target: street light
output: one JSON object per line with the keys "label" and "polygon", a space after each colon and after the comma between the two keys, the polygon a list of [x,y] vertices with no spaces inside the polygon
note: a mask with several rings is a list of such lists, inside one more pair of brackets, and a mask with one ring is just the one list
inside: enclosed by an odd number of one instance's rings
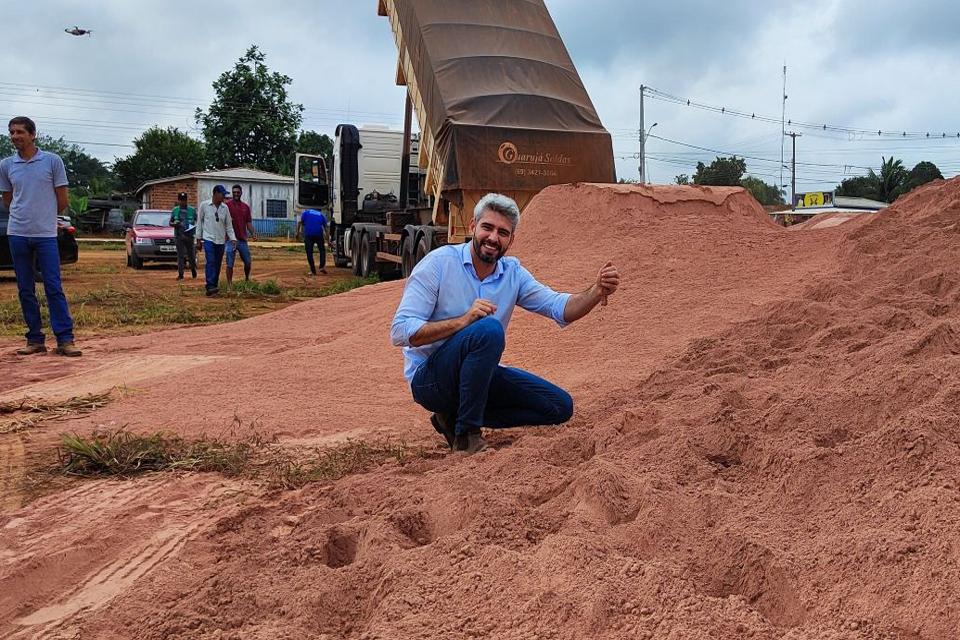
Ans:
{"label": "street light", "polygon": [[659,124],[655,122],[644,132],[642,132],[640,155],[640,184],[647,184],[645,148],[646,140],[653,128]]}

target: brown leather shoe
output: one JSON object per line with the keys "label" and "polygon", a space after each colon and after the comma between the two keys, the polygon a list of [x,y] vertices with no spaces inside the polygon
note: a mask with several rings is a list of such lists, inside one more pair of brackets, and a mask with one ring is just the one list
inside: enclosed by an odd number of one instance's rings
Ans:
{"label": "brown leather shoe", "polygon": [[77,348],[73,342],[66,342],[59,345],[54,351],[55,354],[70,357],[77,357],[82,355],[82,351],[78,348]]}
{"label": "brown leather shoe", "polygon": [[47,352],[47,349],[44,343],[28,343],[26,347],[17,350],[16,353],[17,355],[24,356],[38,354]]}
{"label": "brown leather shoe", "polygon": [[456,415],[434,413],[431,417],[430,420],[436,431],[444,437],[449,447],[453,450],[456,440],[455,427]]}
{"label": "brown leather shoe", "polygon": [[479,429],[471,432],[457,434],[454,449],[455,451],[466,452],[469,456],[489,449],[487,441],[483,437]]}

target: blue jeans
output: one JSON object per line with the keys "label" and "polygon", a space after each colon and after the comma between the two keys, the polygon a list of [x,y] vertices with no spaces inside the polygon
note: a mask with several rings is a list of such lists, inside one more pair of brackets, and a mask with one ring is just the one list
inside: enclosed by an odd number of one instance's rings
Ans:
{"label": "blue jeans", "polygon": [[45,337],[42,331],[42,322],[40,309],[35,289],[34,263],[38,261],[43,280],[44,287],[50,318],[50,324],[59,344],[73,342],[73,322],[62,287],[60,273],[60,262],[57,238],[37,238],[18,236],[9,236],[8,240],[17,281],[19,299],[24,320],[28,329],[25,335],[28,343],[44,343]]}
{"label": "blue jeans", "polygon": [[225,250],[225,244],[216,244],[208,240],[204,240],[203,244],[205,260],[205,268],[206,290],[210,291],[218,289],[219,278]]}
{"label": "blue jeans", "polygon": [[252,260],[249,248],[248,242],[238,240],[234,249],[226,251],[226,264],[228,268],[234,268],[236,255],[238,252],[245,267],[245,270],[248,274]]}
{"label": "blue jeans", "polygon": [[569,420],[573,412],[573,400],[566,391],[530,373],[514,368],[500,366],[499,361],[505,345],[504,327],[496,318],[488,317],[475,322],[452,336],[417,369],[411,385],[414,400],[429,411],[437,413],[456,414],[456,433],[462,433],[485,426],[491,428],[561,424]]}

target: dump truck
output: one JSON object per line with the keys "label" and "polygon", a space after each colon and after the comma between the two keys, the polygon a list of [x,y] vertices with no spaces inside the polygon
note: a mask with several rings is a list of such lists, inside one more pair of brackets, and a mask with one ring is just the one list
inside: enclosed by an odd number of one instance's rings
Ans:
{"label": "dump truck", "polygon": [[[407,276],[420,259],[435,247],[467,240],[475,204],[490,191],[513,197],[521,209],[541,190],[551,184],[616,181],[611,138],[599,118],[543,0],[378,0],[378,14],[388,18],[398,51],[397,85],[407,87],[403,132],[341,124],[337,127],[328,201],[331,209],[331,236],[335,265],[352,264],[356,275]],[[317,157],[298,156],[298,164],[317,166]],[[324,198],[315,184],[308,189],[320,203]],[[318,178],[325,169],[297,173]],[[420,127],[419,135],[411,132],[414,114]]]}

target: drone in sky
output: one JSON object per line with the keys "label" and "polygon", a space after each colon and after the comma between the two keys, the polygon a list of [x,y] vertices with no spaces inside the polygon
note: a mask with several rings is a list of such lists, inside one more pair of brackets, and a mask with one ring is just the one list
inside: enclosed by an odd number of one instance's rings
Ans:
{"label": "drone in sky", "polygon": [[81,36],[88,35],[92,34],[92,30],[84,29],[75,26],[71,29],[65,29],[64,31],[69,34],[76,36]]}

